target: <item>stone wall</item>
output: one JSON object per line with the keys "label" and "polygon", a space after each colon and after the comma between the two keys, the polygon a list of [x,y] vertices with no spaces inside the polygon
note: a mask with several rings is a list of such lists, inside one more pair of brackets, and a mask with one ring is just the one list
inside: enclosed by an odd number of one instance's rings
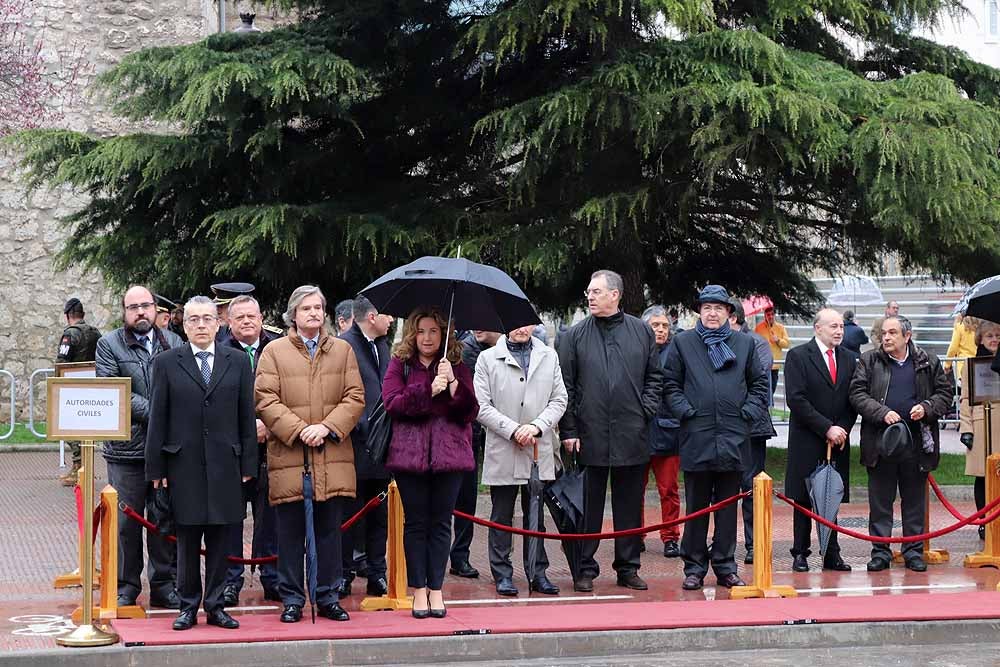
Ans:
{"label": "stone wall", "polygon": [[[8,152],[0,155],[0,254],[5,268],[0,273],[0,368],[11,371],[17,378],[18,421],[27,421],[27,380],[34,369],[51,367],[63,325],[62,304],[73,295],[83,300],[89,321],[105,331],[120,315],[116,296],[107,289],[99,273],[84,274],[77,268],[56,272],[53,262],[67,235],[57,220],[79,206],[82,200],[68,190],[40,191],[27,196],[15,170],[17,156]],[[125,55],[145,47],[189,43],[218,30],[218,4],[209,0],[33,0],[28,21],[31,34],[43,44],[43,56],[55,73],[75,58],[83,59],[84,71],[77,81],[77,100],[55,109],[63,116],[53,124],[104,137],[131,129],[120,120],[111,116],[90,89],[95,76],[117,64]],[[227,24],[231,28],[239,23],[238,12],[249,8],[244,4],[227,3]],[[4,380],[1,390],[0,424],[8,421],[7,402],[9,388]],[[274,18],[266,11],[260,12],[264,27]]]}

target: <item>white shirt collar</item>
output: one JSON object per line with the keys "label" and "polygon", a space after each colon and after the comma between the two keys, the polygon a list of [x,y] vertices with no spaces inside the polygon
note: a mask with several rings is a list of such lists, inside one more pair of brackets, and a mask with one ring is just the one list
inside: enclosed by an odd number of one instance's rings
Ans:
{"label": "white shirt collar", "polygon": [[814,338],[815,342],[821,353],[824,359],[827,359],[827,350],[834,350],[834,360],[836,357],[836,352],[835,348],[828,347],[823,343],[821,342],[819,338]]}
{"label": "white shirt collar", "polygon": [[891,355],[887,353],[886,354],[890,360],[900,366],[904,365],[908,361],[909,355],[909,347],[907,344],[906,348],[906,354],[902,360],[897,359]]}
{"label": "white shirt collar", "polygon": [[203,350],[192,343],[189,344],[192,350],[192,352],[195,356],[201,352],[208,352],[211,357],[215,357],[215,344],[214,339],[207,349]]}

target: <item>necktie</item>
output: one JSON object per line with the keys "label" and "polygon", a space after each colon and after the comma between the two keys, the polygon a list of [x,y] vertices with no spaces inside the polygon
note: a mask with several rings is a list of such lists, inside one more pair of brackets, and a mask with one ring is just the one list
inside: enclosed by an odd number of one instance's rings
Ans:
{"label": "necktie", "polygon": [[306,339],[305,343],[310,356],[310,358],[314,358],[316,350],[317,342],[311,339]]}
{"label": "necktie", "polygon": [[209,385],[211,378],[212,371],[208,361],[210,354],[208,351],[197,352],[196,356],[199,360],[201,373],[203,381],[206,387]]}
{"label": "necktie", "polygon": [[251,370],[254,370],[254,351],[253,347],[248,345],[244,348],[249,358],[250,364],[251,366]]}
{"label": "necktie", "polygon": [[837,377],[836,372],[836,366],[834,360],[834,352],[831,348],[826,351],[828,367],[831,379],[835,385]]}
{"label": "necktie", "polygon": [[376,343],[372,340],[368,340],[377,366],[380,362]]}
{"label": "necktie", "polygon": [[153,347],[152,340],[149,336],[144,336],[144,346],[147,351],[151,356]]}

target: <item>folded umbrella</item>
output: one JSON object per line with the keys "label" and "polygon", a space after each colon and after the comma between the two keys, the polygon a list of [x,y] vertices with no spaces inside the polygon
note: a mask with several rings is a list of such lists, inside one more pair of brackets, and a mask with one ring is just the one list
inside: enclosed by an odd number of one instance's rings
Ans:
{"label": "folded umbrella", "polygon": [[[805,481],[815,513],[833,523],[837,523],[837,516],[840,504],[844,496],[845,489],[843,479],[831,462],[831,455],[832,445],[828,441],[825,461],[821,462]],[[832,530],[828,527],[817,522],[817,528],[820,550],[821,554],[825,556]]]}
{"label": "folded umbrella", "polygon": [[[541,522],[541,499],[544,488],[544,484],[540,479],[538,464],[538,445],[536,440],[533,446],[533,460],[527,485],[527,491],[529,495],[527,526],[529,530],[539,531]],[[525,564],[526,575],[529,585],[534,580],[539,551],[541,547],[541,538],[526,535],[527,545],[527,552]]]}
{"label": "folded umbrella", "polygon": [[[554,481],[545,488],[543,493],[544,501],[560,533],[584,533],[584,514],[583,510],[584,486],[583,472],[577,463],[575,453],[570,455],[570,460]],[[578,578],[582,554],[581,550],[582,542],[574,541],[561,541],[561,547],[565,555],[574,580]]]}
{"label": "folded umbrella", "polygon": [[314,523],[314,488],[310,465],[308,448],[304,447],[303,491],[304,509],[305,543],[306,569],[307,584],[310,604],[312,621],[315,625],[315,615],[317,580],[317,552]]}

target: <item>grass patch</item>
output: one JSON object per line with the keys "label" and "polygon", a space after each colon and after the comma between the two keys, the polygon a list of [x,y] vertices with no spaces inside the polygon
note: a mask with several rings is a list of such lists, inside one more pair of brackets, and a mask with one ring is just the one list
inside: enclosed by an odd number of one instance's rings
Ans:
{"label": "grass patch", "polygon": [[[932,473],[940,485],[965,485],[972,484],[973,478],[965,475],[965,454],[943,453],[940,458],[939,467]],[[787,459],[787,449],[767,447],[765,470],[776,482],[784,481]],[[862,486],[867,484],[867,472],[865,468],[860,462],[860,448],[856,446],[851,446],[851,461],[850,478],[852,486]]]}
{"label": "grass patch", "polygon": [[[45,438],[40,438],[36,436],[22,423],[16,423],[14,431],[10,438],[4,440],[0,440],[0,446],[7,444],[33,444],[50,442]],[[0,423],[0,435],[5,434],[10,427],[9,423]],[[45,432],[45,423],[35,424],[35,428],[41,432]]]}

